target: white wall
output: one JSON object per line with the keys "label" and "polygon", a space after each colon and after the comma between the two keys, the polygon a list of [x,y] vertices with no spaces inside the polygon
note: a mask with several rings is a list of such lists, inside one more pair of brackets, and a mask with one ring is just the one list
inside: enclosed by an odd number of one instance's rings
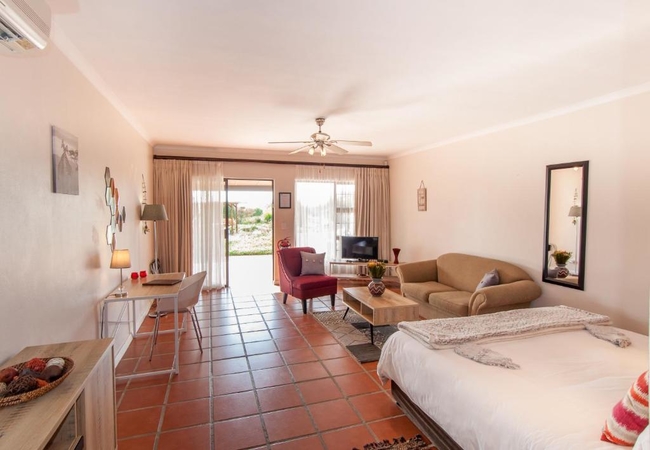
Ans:
{"label": "white wall", "polygon": [[[26,346],[99,337],[98,313],[100,300],[119,284],[119,271],[109,269],[111,250],[106,243],[105,232],[111,214],[104,200],[104,169],[108,166],[119,190],[120,204],[126,207],[127,219],[122,232],[117,232],[117,247],[130,249],[133,270],[145,270],[152,253],[152,238],[142,234],[139,220],[142,174],[150,187],[152,150],[146,142],[79,72],[52,42],[45,51],[22,57],[0,56],[1,83],[0,88],[0,202],[3,211],[0,215],[0,305],[0,363]],[[52,175],[51,124],[77,136],[79,144],[80,194],[76,196],[52,193]],[[126,340],[125,328],[116,343],[116,353]],[[139,315],[149,306],[142,306]]]}
{"label": "white wall", "polygon": [[[648,303],[650,283],[650,175],[650,138],[647,121],[650,111],[650,93],[639,95],[561,116],[391,160],[391,245],[402,249],[399,260],[412,261],[433,258],[447,252],[462,252],[510,261],[523,267],[542,286],[543,295],[534,305],[566,304],[609,315],[616,325],[648,335]],[[541,282],[543,256],[545,165],[590,160],[585,292]],[[428,211],[418,213],[416,193],[420,180],[425,181],[428,197]]]}

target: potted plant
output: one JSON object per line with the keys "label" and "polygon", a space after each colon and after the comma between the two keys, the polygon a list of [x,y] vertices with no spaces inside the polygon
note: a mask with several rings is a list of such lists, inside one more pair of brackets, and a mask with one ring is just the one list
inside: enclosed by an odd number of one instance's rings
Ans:
{"label": "potted plant", "polygon": [[386,266],[383,262],[375,261],[371,261],[367,263],[368,272],[372,280],[368,286],[369,291],[372,296],[378,297],[382,295],[385,290],[385,286],[382,281],[382,277],[384,276],[386,270]]}
{"label": "potted plant", "polygon": [[557,251],[553,252],[551,256],[555,259],[556,264],[561,267],[565,265],[568,262],[572,255],[572,252],[570,252],[563,250],[555,250]]}

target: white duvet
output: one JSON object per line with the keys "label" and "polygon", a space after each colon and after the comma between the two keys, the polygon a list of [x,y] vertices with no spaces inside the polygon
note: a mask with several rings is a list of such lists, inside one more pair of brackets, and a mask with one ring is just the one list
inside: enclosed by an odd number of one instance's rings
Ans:
{"label": "white duvet", "polygon": [[511,358],[522,369],[512,370],[480,364],[455,354],[453,350],[433,350],[426,348],[403,332],[394,333],[383,346],[378,368],[379,376],[394,380],[415,403],[441,426],[463,449],[527,450],[574,449],[578,450],[601,449],[616,450],[622,447],[600,441],[602,425],[612,409],[642,372],[648,369],[648,336],[622,330],[631,339],[632,345],[626,348],[617,347],[610,343],[596,338],[583,329],[519,340],[486,344],[491,349]]}

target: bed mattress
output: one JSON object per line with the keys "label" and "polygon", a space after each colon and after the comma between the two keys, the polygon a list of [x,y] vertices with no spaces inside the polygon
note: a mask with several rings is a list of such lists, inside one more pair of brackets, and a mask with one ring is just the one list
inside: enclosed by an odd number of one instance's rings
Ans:
{"label": "bed mattress", "polygon": [[612,409],[642,372],[648,369],[648,337],[621,329],[631,339],[632,345],[623,349],[596,338],[583,329],[504,342],[492,342],[484,346],[509,357],[522,367],[518,370],[483,365],[455,354],[453,350],[429,350],[403,332],[394,333],[384,344],[377,371],[380,377],[394,380],[417,406],[438,424],[464,449],[518,449],[538,450],[595,449],[612,450],[621,448],[600,440],[602,426]]}

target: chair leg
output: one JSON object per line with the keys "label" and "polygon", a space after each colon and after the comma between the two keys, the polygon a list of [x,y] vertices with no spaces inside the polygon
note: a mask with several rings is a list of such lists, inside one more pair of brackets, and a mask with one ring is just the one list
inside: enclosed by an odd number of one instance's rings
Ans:
{"label": "chair leg", "polygon": [[283,304],[286,304],[287,299],[288,295],[287,293],[284,293],[283,298]]}
{"label": "chair leg", "polygon": [[331,294],[330,296],[331,300],[331,306],[333,310],[335,306],[335,294]]}
{"label": "chair leg", "polygon": [[192,322],[199,346],[201,354],[202,352],[202,347],[200,334],[198,328],[197,330],[198,318],[195,319],[194,314],[193,314],[191,309],[189,309],[188,312],[192,321]]}
{"label": "chair leg", "polygon": [[191,314],[192,312],[196,321],[199,333],[201,337],[201,339],[203,338],[202,331],[199,324],[198,317],[196,311],[194,307],[191,308]]}
{"label": "chair leg", "polygon": [[307,301],[308,300],[304,299],[302,301],[303,310],[303,314],[307,314]]}
{"label": "chair leg", "polygon": [[149,361],[153,360],[152,359],[154,348],[157,342],[157,340],[159,328],[160,315],[156,313],[155,320],[152,342],[151,347]]}

